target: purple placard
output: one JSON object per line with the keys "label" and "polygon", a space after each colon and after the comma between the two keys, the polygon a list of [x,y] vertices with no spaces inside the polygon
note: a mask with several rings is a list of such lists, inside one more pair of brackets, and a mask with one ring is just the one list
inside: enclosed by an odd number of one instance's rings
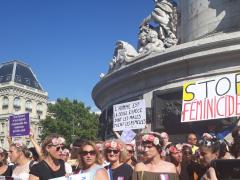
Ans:
{"label": "purple placard", "polygon": [[28,136],[30,132],[29,114],[30,113],[25,113],[25,114],[14,115],[9,117],[9,127],[10,137],[17,136]]}

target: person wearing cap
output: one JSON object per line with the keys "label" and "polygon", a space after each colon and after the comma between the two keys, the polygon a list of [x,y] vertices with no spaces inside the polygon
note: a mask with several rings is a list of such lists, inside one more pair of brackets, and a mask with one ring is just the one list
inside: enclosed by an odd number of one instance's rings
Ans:
{"label": "person wearing cap", "polygon": [[126,149],[123,142],[119,140],[111,140],[104,143],[104,154],[105,158],[110,164],[109,166],[105,167],[107,169],[110,179],[111,180],[117,180],[119,179],[130,180],[133,172],[132,167],[126,163]]}
{"label": "person wearing cap", "polygon": [[178,180],[178,176],[177,174],[176,167],[172,163],[162,160],[161,155],[161,149],[163,145],[163,141],[161,138],[159,133],[151,132],[149,133],[143,134],[141,138],[142,142],[143,150],[146,161],[138,163],[135,167],[132,180],[151,180],[153,179],[158,180],[165,179],[163,178],[170,180]]}

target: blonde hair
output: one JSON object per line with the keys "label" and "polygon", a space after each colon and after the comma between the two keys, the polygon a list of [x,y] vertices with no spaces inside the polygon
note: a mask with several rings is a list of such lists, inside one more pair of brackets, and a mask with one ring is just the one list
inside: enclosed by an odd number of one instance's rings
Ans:
{"label": "blonde hair", "polygon": [[122,141],[118,139],[113,139],[115,140],[110,140],[105,142],[104,149],[104,156],[107,161],[109,161],[108,158],[107,153],[107,149],[112,148],[110,147],[106,147],[107,142],[108,143],[115,142],[122,148],[118,149],[120,150],[119,161],[121,163],[122,163],[126,162],[127,158],[127,151],[126,146]]}
{"label": "blonde hair", "polygon": [[[103,160],[100,154],[100,153],[97,148],[94,142],[90,141],[83,141],[81,144],[80,148],[80,152],[84,150],[82,149],[87,145],[92,146],[95,152],[96,152],[96,156],[95,163],[99,165],[102,165],[103,164]],[[80,169],[84,168],[84,160],[83,162],[82,157],[80,153],[79,164]]]}
{"label": "blonde hair", "polygon": [[13,143],[9,146],[12,147],[14,147],[18,152],[22,152],[25,157],[28,158],[30,157],[30,151],[27,147],[27,146],[21,143]]}

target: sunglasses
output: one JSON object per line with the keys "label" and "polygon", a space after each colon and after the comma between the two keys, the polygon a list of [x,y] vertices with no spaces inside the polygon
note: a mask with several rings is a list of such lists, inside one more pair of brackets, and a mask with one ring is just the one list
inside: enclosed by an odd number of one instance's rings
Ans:
{"label": "sunglasses", "polygon": [[81,150],[80,155],[85,156],[87,156],[89,154],[92,156],[96,155],[96,151],[92,150],[93,151],[82,151]]}
{"label": "sunglasses", "polygon": [[53,146],[52,144],[48,146],[52,147],[52,146],[56,148],[56,152],[57,151],[61,150],[59,149],[64,150],[65,148],[65,146],[54,145]]}
{"label": "sunglasses", "polygon": [[119,153],[119,150],[115,150],[107,149],[106,152],[110,154],[110,153],[114,152],[112,153],[117,154]]}
{"label": "sunglasses", "polygon": [[133,154],[135,152],[132,150],[128,150],[127,149],[128,153]]}

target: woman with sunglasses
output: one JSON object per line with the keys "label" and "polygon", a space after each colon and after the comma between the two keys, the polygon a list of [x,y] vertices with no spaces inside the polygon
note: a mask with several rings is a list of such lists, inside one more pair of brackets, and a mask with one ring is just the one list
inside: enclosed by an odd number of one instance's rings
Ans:
{"label": "woman with sunglasses", "polygon": [[43,160],[41,161],[37,164],[31,167],[29,180],[46,180],[50,179],[64,176],[66,174],[65,169],[64,162],[61,158],[62,151],[64,148],[64,139],[58,135],[56,133],[45,138],[43,142],[42,147]]}
{"label": "woman with sunglasses", "polygon": [[145,158],[145,162],[138,163],[135,167],[132,180],[153,180],[151,179],[159,180],[163,179],[174,180],[178,180],[177,172],[176,171],[176,167],[171,163],[162,160],[161,155],[161,149],[163,145],[162,138],[161,140],[160,134],[152,132],[150,133],[145,134],[141,137],[142,141],[143,151]]}
{"label": "woman with sunglasses", "polygon": [[79,174],[85,173],[88,174],[90,180],[100,180],[98,179],[105,180],[109,180],[108,175],[106,170],[102,167],[103,161],[98,150],[97,150],[96,146],[93,142],[89,141],[83,141],[80,148],[80,157],[79,162],[81,170],[80,168]]}
{"label": "woman with sunglasses", "polygon": [[104,145],[104,153],[106,160],[111,164],[105,168],[107,168],[110,179],[111,180],[117,180],[121,179],[127,180],[131,179],[131,176],[133,171],[131,167],[131,166],[126,163],[126,150],[123,143],[118,140],[113,140],[106,142]]}
{"label": "woman with sunglasses", "polygon": [[134,156],[134,145],[132,144],[126,144],[127,155],[126,159],[126,163],[132,167],[133,170],[134,168],[137,163],[137,161]]}
{"label": "woman with sunglasses", "polygon": [[7,151],[1,148],[0,149],[0,176],[10,176],[8,177],[12,176],[13,166],[14,165],[8,165],[7,158],[8,158],[8,154]]}

